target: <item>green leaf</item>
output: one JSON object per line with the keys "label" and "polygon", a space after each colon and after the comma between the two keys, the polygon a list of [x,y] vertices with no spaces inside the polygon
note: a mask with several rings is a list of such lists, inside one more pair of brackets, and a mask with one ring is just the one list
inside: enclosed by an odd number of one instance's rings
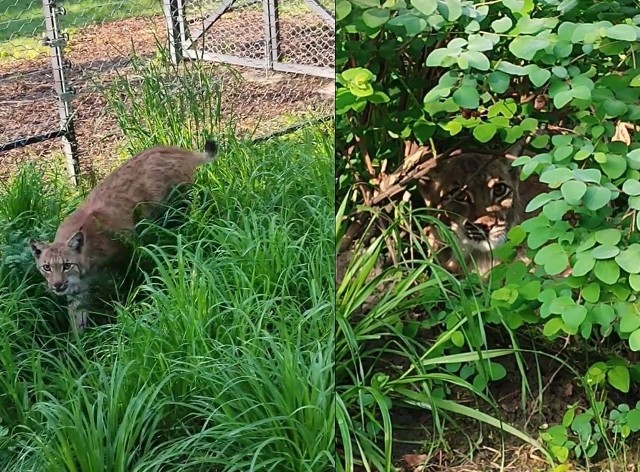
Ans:
{"label": "green leaf", "polygon": [[497,381],[502,379],[506,377],[507,373],[505,367],[500,364],[496,362],[490,362],[488,368],[489,377],[493,381]]}
{"label": "green leaf", "polygon": [[606,174],[613,180],[618,178],[623,175],[627,168],[627,163],[625,159],[621,156],[613,154],[609,154],[605,163],[601,164],[601,167]]}
{"label": "green leaf", "polygon": [[563,328],[564,324],[563,320],[560,318],[552,318],[546,322],[543,331],[544,336],[548,337],[552,337],[556,334]]}
{"label": "green leaf", "polygon": [[597,303],[599,299],[600,295],[600,286],[597,282],[593,282],[583,288],[581,293],[584,300],[590,303]]}
{"label": "green leaf", "polygon": [[480,142],[485,143],[489,141],[493,138],[497,131],[496,125],[491,124],[481,124],[474,128],[473,132],[473,136]]}
{"label": "green leaf", "polygon": [[496,69],[510,75],[522,76],[527,75],[527,69],[522,66],[513,64],[507,61],[502,61],[497,65]]}
{"label": "green leaf", "polygon": [[584,306],[580,305],[574,305],[566,308],[561,314],[563,321],[569,326],[576,328],[580,326],[586,318],[587,314],[587,310]]}
{"label": "green leaf", "polygon": [[549,41],[545,39],[541,39],[528,36],[518,36],[509,44],[508,48],[513,55],[519,58],[527,60],[532,60],[536,53],[549,45]]}
{"label": "green leaf", "polygon": [[622,269],[631,274],[636,274],[640,273],[640,244],[634,243],[626,249],[622,251],[616,256],[615,261]]}
{"label": "green leaf", "polygon": [[640,329],[639,329],[637,330],[636,330],[630,335],[629,340],[629,345],[631,350],[634,351],[640,351]]}
{"label": "green leaf", "polygon": [[546,83],[549,79],[552,73],[545,69],[538,68],[529,74],[529,78],[533,85],[537,87],[540,87]]}
{"label": "green leaf", "polygon": [[460,0],[442,0],[438,4],[438,12],[446,19],[450,22],[456,21],[462,14],[462,10]]}
{"label": "green leaf", "polygon": [[365,10],[362,14],[362,19],[365,24],[369,27],[373,29],[378,29],[388,21],[390,16],[390,12],[388,9],[376,8],[370,8],[372,9]]}
{"label": "green leaf", "polygon": [[443,60],[451,54],[451,50],[444,48],[438,48],[440,49],[435,49],[427,56],[426,63],[427,67],[437,67],[441,66]]}
{"label": "green leaf", "polygon": [[[573,50],[573,46],[572,42],[560,40],[554,45],[553,50],[554,55],[558,58],[564,58],[568,57],[572,54]],[[553,68],[552,72],[559,77],[563,79],[567,77],[566,68],[564,73],[561,71],[564,67],[558,66]]]}
{"label": "green leaf", "polygon": [[602,173],[597,169],[574,169],[572,172],[575,179],[583,182],[600,183]]}
{"label": "green leaf", "polygon": [[559,78],[562,79],[566,78],[568,75],[567,69],[561,66],[553,66],[551,70],[554,75]]}
{"label": "green leaf", "polygon": [[585,193],[583,197],[583,202],[586,207],[591,210],[595,211],[607,205],[611,199],[612,195],[610,190],[608,188],[600,187],[589,187]]}
{"label": "green leaf", "polygon": [[617,24],[607,29],[606,32],[607,37],[613,39],[626,41],[631,42],[635,42],[637,38],[636,32],[636,28],[634,26],[625,24]]}
{"label": "green leaf", "polygon": [[517,13],[522,14],[525,7],[525,1],[523,0],[502,0],[503,5],[514,13]]}
{"label": "green leaf", "polygon": [[465,339],[463,334],[459,331],[455,331],[451,336],[451,338],[450,338],[452,342],[455,346],[460,347],[464,346],[465,342]]}
{"label": "green leaf", "polygon": [[628,195],[632,196],[636,196],[640,195],[640,182],[636,179],[627,179],[624,183],[622,187],[622,191]]}
{"label": "green leaf", "polygon": [[629,85],[632,87],[640,87],[640,74],[636,76],[631,80]]}
{"label": "green leaf", "polygon": [[616,246],[602,246],[598,246],[591,250],[591,256],[596,259],[610,259],[616,257],[620,253],[620,249]]}
{"label": "green leaf", "polygon": [[572,94],[574,98],[584,100],[591,100],[591,91],[588,87],[584,86],[575,86],[575,87],[571,89],[571,94]]}
{"label": "green leaf", "polygon": [[487,79],[490,90],[496,93],[500,94],[505,92],[509,88],[510,82],[510,77],[503,72],[495,71],[489,74]]}
{"label": "green leaf", "polygon": [[467,49],[470,51],[492,51],[494,47],[494,42],[492,39],[495,35],[485,34],[482,35],[478,34],[472,34],[474,35],[469,35],[468,39],[469,43]]}
{"label": "green leaf", "polygon": [[581,277],[588,274],[592,270],[596,263],[596,260],[592,257],[588,255],[584,255],[577,258],[571,272],[575,277]]}
{"label": "green leaf", "polygon": [[[629,277],[629,284],[632,289],[637,292],[640,291],[640,275],[638,274],[630,274]],[[639,325],[637,326],[640,326],[640,322]]]}
{"label": "green leaf", "polygon": [[551,276],[560,274],[568,267],[568,258],[566,253],[560,244],[556,243],[553,243],[544,247],[538,251],[534,258],[535,263],[539,265],[543,265],[546,273]]}
{"label": "green leaf", "polygon": [[606,284],[611,285],[615,284],[618,280],[620,276],[620,269],[618,265],[615,261],[611,260],[599,260],[595,262],[594,271],[594,275],[601,281]]}
{"label": "green leaf", "polygon": [[629,392],[630,382],[630,377],[629,370],[624,366],[619,365],[614,367],[607,372],[607,375],[610,386],[611,385],[615,388],[625,393]]}
{"label": "green leaf", "polygon": [[507,18],[506,16],[492,22],[491,24],[491,28],[498,34],[503,33],[509,30],[512,26],[512,21],[508,16]]}
{"label": "green leaf", "polygon": [[619,229],[613,228],[607,228],[609,229],[600,230],[595,233],[595,240],[599,243],[603,245],[615,246],[619,243],[622,237],[622,233]]}
{"label": "green leaf", "polygon": [[411,3],[418,11],[426,16],[430,16],[436,11],[437,7],[437,0],[411,0]]}
{"label": "green leaf", "polygon": [[640,148],[632,150],[628,154],[627,152],[627,157],[628,163],[630,168],[636,170],[640,170]]}
{"label": "green leaf", "polygon": [[571,170],[567,168],[563,167],[552,169],[543,172],[539,179],[540,182],[548,184],[552,188],[556,188],[561,186],[565,182],[573,178],[573,174]]}
{"label": "green leaf", "polygon": [[563,161],[570,157],[573,152],[574,148],[572,145],[568,145],[564,146],[561,146],[556,148],[553,153],[554,159],[555,160],[559,162]]}
{"label": "green leaf", "polygon": [[561,220],[566,213],[570,207],[565,201],[561,200],[556,200],[558,201],[553,201],[546,204],[543,209],[543,214],[551,221],[557,221]]}
{"label": "green leaf", "polygon": [[562,184],[561,189],[562,194],[566,202],[570,204],[575,205],[579,204],[587,189],[587,185],[583,182],[575,180],[568,180]]}
{"label": "green leaf", "polygon": [[533,280],[518,288],[519,294],[526,300],[536,300],[541,290],[541,284],[539,280]]}
{"label": "green leaf", "polygon": [[426,20],[414,12],[408,12],[392,18],[388,21],[387,26],[392,27],[403,27],[409,36],[415,36],[423,32],[428,28],[428,24]]}
{"label": "green leaf", "polygon": [[480,97],[477,89],[475,86],[467,85],[463,85],[457,90],[453,94],[453,99],[456,104],[463,108],[470,109],[475,109],[479,107],[480,101]]}
{"label": "green leaf", "polygon": [[636,433],[636,432],[640,431],[640,410],[636,405],[636,408],[630,411],[627,415],[627,423],[630,428],[632,432]]}
{"label": "green leaf", "polygon": [[524,212],[531,212],[536,210],[543,206],[549,202],[555,200],[560,196],[556,193],[551,192],[547,193],[542,193],[533,198],[528,204]]}
{"label": "green leaf", "polygon": [[372,72],[367,69],[360,67],[348,69],[341,73],[342,78],[347,82],[356,81],[370,82],[374,80],[375,76]]}
{"label": "green leaf", "polygon": [[619,310],[620,324],[620,331],[623,333],[630,333],[634,331],[640,327],[640,318],[635,310]]}
{"label": "green leaf", "polygon": [[485,71],[490,68],[490,63],[488,58],[482,52],[469,50],[461,54],[461,57],[465,58],[468,62],[470,66],[478,70]]}
{"label": "green leaf", "polygon": [[623,102],[619,100],[612,99],[604,101],[604,108],[607,114],[613,117],[623,116],[628,110],[628,106]]}
{"label": "green leaf", "polygon": [[341,21],[348,16],[352,9],[351,1],[345,0],[338,0],[336,4],[336,21]]}
{"label": "green leaf", "polygon": [[553,102],[555,107],[559,109],[562,108],[570,102],[574,98],[572,90],[562,91],[557,93],[553,98]]}

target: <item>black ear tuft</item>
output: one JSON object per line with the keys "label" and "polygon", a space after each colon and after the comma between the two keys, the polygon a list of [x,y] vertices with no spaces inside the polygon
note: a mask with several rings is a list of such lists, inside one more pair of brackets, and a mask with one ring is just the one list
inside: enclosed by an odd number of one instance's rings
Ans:
{"label": "black ear tuft", "polygon": [[210,160],[214,158],[217,153],[218,149],[218,145],[216,142],[209,138],[207,138],[205,144],[205,151],[206,157]]}
{"label": "black ear tuft", "polygon": [[42,243],[38,242],[33,239],[30,239],[29,244],[31,250],[35,258],[38,259],[42,253]]}
{"label": "black ear tuft", "polygon": [[82,231],[77,231],[67,242],[68,247],[77,252],[80,253],[85,243],[85,237]]}

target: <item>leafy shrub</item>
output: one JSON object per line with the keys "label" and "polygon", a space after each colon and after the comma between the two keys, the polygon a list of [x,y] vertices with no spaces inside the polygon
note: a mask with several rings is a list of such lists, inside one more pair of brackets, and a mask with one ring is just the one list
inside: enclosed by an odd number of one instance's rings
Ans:
{"label": "leafy shrub", "polygon": [[[478,4],[459,0],[339,0],[336,6],[338,23],[337,150],[338,199],[352,194],[347,211],[356,212],[359,204],[369,205],[384,176],[405,164],[413,149],[407,141],[426,146],[434,156],[450,148],[496,151],[530,135],[529,153],[515,160],[525,178],[535,175],[550,188],[530,202],[526,211],[542,210],[510,233],[511,246],[523,244],[532,260],[531,268],[519,261],[495,270],[490,285],[490,310],[484,321],[504,324],[515,331],[531,323],[550,341],[567,335],[583,339],[591,346],[615,346],[621,342],[632,351],[640,351],[640,320],[636,293],[640,288],[640,220],[640,142],[634,122],[640,118],[640,69],[636,63],[640,42],[640,8],[635,1],[601,2],[506,0]],[[606,358],[598,376],[581,368],[588,390],[606,384],[621,392],[630,392],[631,382],[640,380],[640,366],[599,349]],[[603,441],[610,433],[599,420],[596,425]],[[595,408],[595,417],[605,415],[604,410]],[[594,450],[580,449],[583,458]],[[567,461],[564,452],[554,457]]]}

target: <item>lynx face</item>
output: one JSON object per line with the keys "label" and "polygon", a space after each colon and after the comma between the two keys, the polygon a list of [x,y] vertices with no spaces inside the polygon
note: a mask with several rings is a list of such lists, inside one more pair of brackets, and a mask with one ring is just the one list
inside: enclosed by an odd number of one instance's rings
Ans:
{"label": "lynx face", "polygon": [[71,296],[76,295],[82,292],[82,278],[84,261],[82,255],[82,249],[84,238],[82,233],[78,232],[65,243],[55,242],[50,244],[39,242],[31,241],[30,246],[40,272],[45,278],[49,288],[54,294],[62,296],[65,295]]}
{"label": "lynx face", "polygon": [[[420,190],[428,207],[442,210],[438,217],[457,235],[462,250],[466,258],[473,259],[482,273],[493,265],[491,252],[506,241],[508,231],[521,221],[522,211],[519,196],[519,185],[518,170],[511,167],[511,162],[508,158],[478,155],[460,155],[441,161],[429,174],[429,181],[425,184],[421,184]],[[457,270],[457,263],[450,251],[445,251],[441,256],[446,267],[451,270]],[[435,227],[430,235],[437,250],[441,240]]]}

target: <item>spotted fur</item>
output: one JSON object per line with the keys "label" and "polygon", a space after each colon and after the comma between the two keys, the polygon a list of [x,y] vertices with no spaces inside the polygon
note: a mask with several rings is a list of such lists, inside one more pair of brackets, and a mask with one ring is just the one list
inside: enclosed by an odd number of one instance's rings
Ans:
{"label": "spotted fur", "polygon": [[215,157],[218,145],[208,140],[204,153],[172,147],[156,147],[142,152],[128,161],[109,175],[92,190],[86,199],[60,224],[53,242],[48,243],[31,240],[30,246],[39,270],[46,280],[51,291],[58,295],[67,297],[69,314],[79,330],[86,326],[93,283],[104,278],[110,269],[123,263],[122,258],[127,252],[122,240],[132,233],[135,225],[140,218],[150,216],[177,185],[192,183],[196,168]]}

